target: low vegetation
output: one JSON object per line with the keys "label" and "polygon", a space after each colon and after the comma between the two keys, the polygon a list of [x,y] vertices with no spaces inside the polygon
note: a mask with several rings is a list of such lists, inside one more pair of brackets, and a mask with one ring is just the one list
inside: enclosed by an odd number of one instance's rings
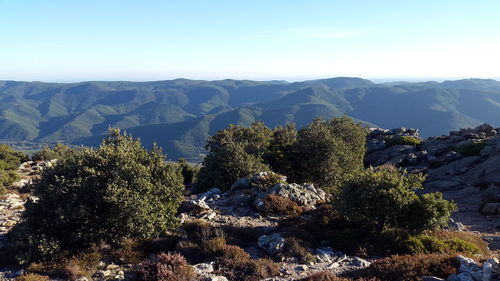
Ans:
{"label": "low vegetation", "polygon": [[13,239],[19,250],[18,258],[21,263],[54,259],[87,249],[92,245],[103,242],[116,245],[128,238],[154,238],[177,226],[176,212],[182,197],[182,178],[178,167],[164,162],[165,156],[158,150],[147,151],[141,147],[140,142],[115,130],[101,145],[98,149],[85,148],[66,157],[61,158],[53,168],[44,171],[41,178],[34,183],[34,194],[39,200],[27,202],[23,222],[17,225],[12,234]]}
{"label": "low vegetation", "polygon": [[396,137],[390,138],[386,140],[386,147],[390,147],[396,145],[412,145],[416,146],[420,144],[421,144],[422,140],[419,138],[411,136],[400,136]]}
{"label": "low vegetation", "polygon": [[0,195],[4,194],[7,188],[18,179],[17,173],[16,172],[19,165],[23,162],[27,160],[27,156],[20,152],[14,151],[9,145],[0,144]]}
{"label": "low vegetation", "polygon": [[458,147],[453,150],[465,156],[475,156],[479,155],[481,150],[486,147],[487,144],[483,142],[471,142],[473,143],[463,145]]}
{"label": "low vegetation", "polygon": [[218,132],[210,138],[205,148],[208,152],[199,175],[199,181],[198,186],[200,191],[213,187],[228,189],[237,179],[251,176],[258,172],[265,171],[272,171],[286,175],[290,182],[311,182],[321,187],[335,186],[339,184],[352,173],[362,169],[364,156],[367,130],[359,124],[346,117],[329,120],[317,119],[307,126],[297,131],[294,126],[278,127],[273,130],[267,127],[263,123],[257,122],[248,128],[232,125],[226,129]]}

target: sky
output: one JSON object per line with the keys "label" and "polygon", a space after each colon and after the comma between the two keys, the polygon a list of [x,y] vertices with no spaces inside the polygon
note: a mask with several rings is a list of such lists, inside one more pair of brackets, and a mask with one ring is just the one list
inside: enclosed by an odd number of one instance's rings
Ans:
{"label": "sky", "polygon": [[155,0],[0,0],[0,80],[71,82],[89,80],[120,80],[145,81],[183,78],[212,80],[216,79],[297,80],[343,76],[353,76],[379,80],[436,80],[448,78],[500,78],[500,0],[421,0],[417,1],[361,0]]}

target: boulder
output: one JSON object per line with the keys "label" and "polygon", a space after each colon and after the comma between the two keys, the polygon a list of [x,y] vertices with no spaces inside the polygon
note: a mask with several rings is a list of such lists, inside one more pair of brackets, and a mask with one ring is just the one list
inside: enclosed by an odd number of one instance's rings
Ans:
{"label": "boulder", "polygon": [[286,244],[285,238],[283,237],[281,233],[273,233],[275,234],[267,235],[263,235],[258,238],[258,246],[271,256],[274,256],[282,252],[283,252],[284,248],[285,248]]}
{"label": "boulder", "polygon": [[500,203],[487,203],[482,207],[481,211],[483,214],[492,215],[497,214],[495,213],[500,213]]}
{"label": "boulder", "polygon": [[464,273],[470,273],[476,271],[481,270],[481,268],[473,259],[465,257],[461,255],[460,254],[457,258],[457,259],[459,262],[460,263],[459,272]]}
{"label": "boulder", "polygon": [[295,202],[299,205],[303,206],[307,206],[313,208],[320,201],[326,201],[327,194],[321,189],[316,189],[313,184],[305,184],[301,185],[292,183],[293,184],[286,184],[280,183],[265,192],[259,194],[254,201],[254,206],[257,210],[261,210],[264,205],[264,202],[268,195],[275,194],[287,198]]}

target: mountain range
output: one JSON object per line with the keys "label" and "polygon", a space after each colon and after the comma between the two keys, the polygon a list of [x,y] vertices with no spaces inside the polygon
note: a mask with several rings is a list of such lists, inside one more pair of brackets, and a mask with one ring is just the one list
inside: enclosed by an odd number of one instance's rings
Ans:
{"label": "mountain range", "polygon": [[405,82],[377,83],[359,78],[338,77],[329,79],[312,80],[299,82],[231,80],[208,81],[180,79],[166,81],[144,82],[102,82],[56,83],[0,81],[0,141],[28,141],[44,143],[64,142],[74,144],[97,145],[110,126],[124,129],[135,137],[140,137],[145,147],[150,147],[154,141],[161,146],[171,159],[183,158],[198,159],[203,153],[203,146],[210,135],[230,124],[248,125],[259,120],[272,127],[294,122],[300,128],[316,117],[328,118],[347,115],[369,126],[391,128],[404,126],[419,128],[422,136],[441,135],[460,128],[473,127],[485,122],[500,127],[500,81],[488,79],[470,79],[439,82]]}

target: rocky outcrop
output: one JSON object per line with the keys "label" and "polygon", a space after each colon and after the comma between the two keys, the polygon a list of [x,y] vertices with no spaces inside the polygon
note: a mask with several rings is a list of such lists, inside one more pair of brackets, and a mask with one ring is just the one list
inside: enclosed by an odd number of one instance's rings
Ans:
{"label": "rocky outcrop", "polygon": [[365,158],[365,165],[376,166],[390,164],[404,168],[411,172],[423,172],[428,174],[425,186],[440,190],[458,189],[468,186],[488,185],[492,183],[500,183],[500,137],[495,128],[488,124],[484,124],[475,128],[450,132],[449,136],[431,137],[418,144],[397,142],[394,146],[388,141],[406,136],[413,138],[418,138],[418,130],[402,128],[389,130],[379,129],[371,129],[367,141],[367,154]]}
{"label": "rocky outcrop", "polygon": [[327,194],[323,190],[315,188],[313,184],[305,184],[301,185],[292,183],[293,184],[279,183],[270,189],[266,191],[259,194],[254,201],[254,205],[256,209],[260,211],[264,205],[264,201],[269,195],[274,194],[290,199],[295,202],[300,206],[304,206],[310,209],[313,209],[317,203],[325,201],[327,198]]}

